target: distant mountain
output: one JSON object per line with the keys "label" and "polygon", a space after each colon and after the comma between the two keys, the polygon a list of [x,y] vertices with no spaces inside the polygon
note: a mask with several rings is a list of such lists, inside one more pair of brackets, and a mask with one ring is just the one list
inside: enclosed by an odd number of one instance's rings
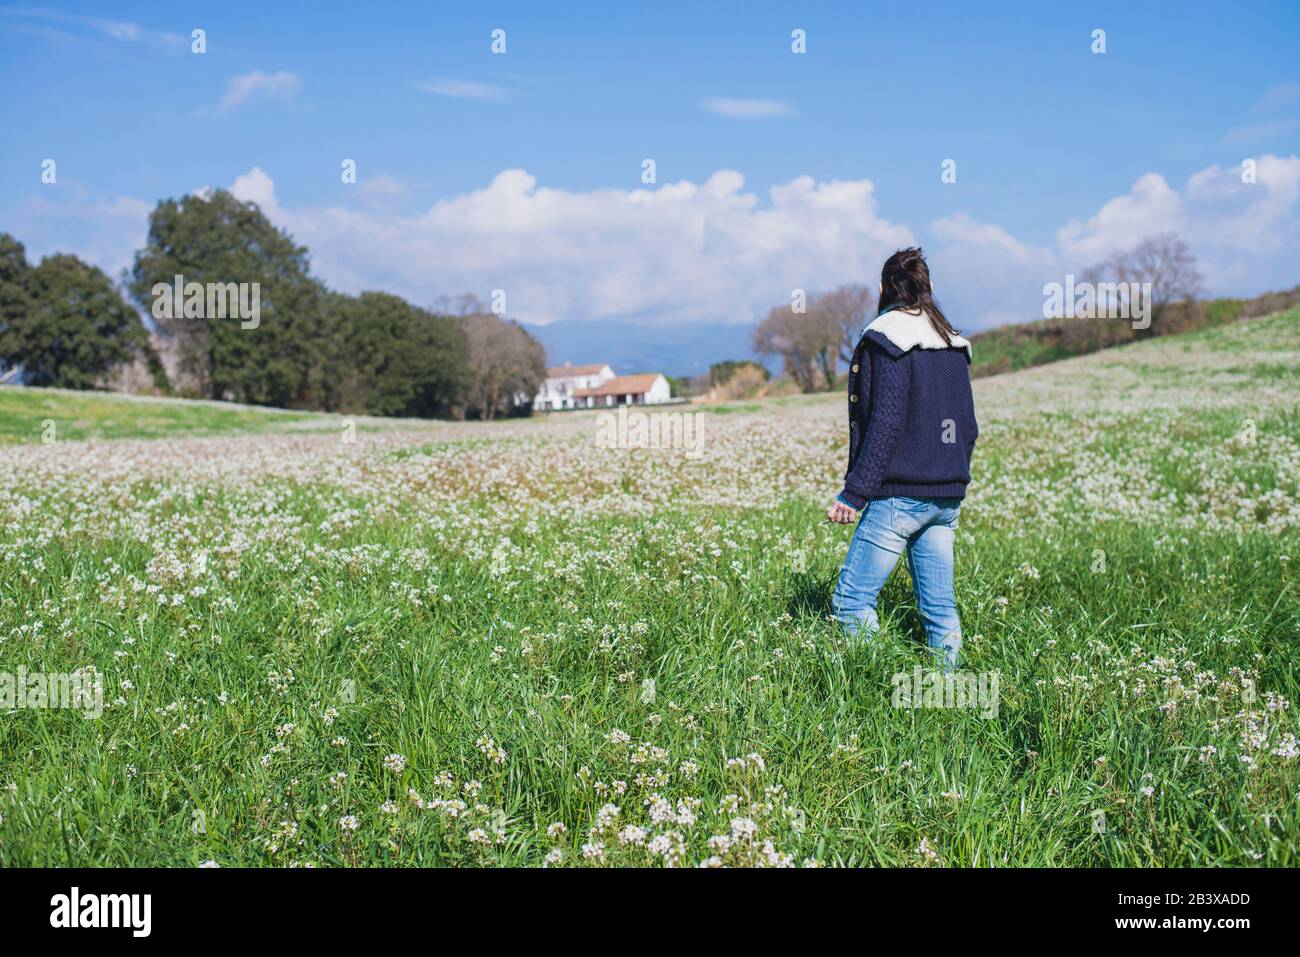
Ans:
{"label": "distant mountain", "polygon": [[608,362],[616,373],[655,372],[684,377],[707,372],[711,364],[724,360],[753,358],[750,346],[753,326],[719,323],[657,326],[615,321],[561,321],[545,326],[524,324],[526,329],[543,343],[548,353],[548,365],[577,364]]}

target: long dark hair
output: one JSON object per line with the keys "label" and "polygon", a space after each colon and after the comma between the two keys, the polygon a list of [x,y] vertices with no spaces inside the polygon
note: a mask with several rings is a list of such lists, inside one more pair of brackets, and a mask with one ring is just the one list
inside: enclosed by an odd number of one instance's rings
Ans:
{"label": "long dark hair", "polygon": [[948,346],[952,346],[952,337],[959,334],[950,324],[934,297],[927,262],[920,247],[909,247],[897,251],[887,259],[882,268],[881,280],[880,313],[895,309],[910,311],[920,310],[927,316],[932,327]]}

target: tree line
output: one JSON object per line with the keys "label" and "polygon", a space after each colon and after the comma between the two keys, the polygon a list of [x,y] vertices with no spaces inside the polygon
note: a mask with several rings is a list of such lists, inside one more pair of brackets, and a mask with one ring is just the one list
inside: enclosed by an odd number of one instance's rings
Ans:
{"label": "tree line", "polygon": [[[470,294],[422,308],[392,294],[374,291],[354,296],[333,291],[310,273],[308,250],[270,222],[256,205],[218,190],[160,202],[150,216],[147,241],[118,285],[101,270],[69,255],[52,255],[30,265],[20,241],[0,233],[0,359],[8,369],[20,365],[25,384],[80,389],[104,388],[113,380],[129,382],[128,389],[299,409],[391,416],[492,418],[528,412],[547,371],[543,345],[516,322],[494,314]],[[251,300],[257,306],[255,319],[231,313]]]}

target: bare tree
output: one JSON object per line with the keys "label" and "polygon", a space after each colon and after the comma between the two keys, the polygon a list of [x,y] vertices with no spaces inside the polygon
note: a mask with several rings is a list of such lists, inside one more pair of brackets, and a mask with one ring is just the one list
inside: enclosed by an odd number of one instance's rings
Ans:
{"label": "bare tree", "polygon": [[851,362],[853,352],[864,326],[874,311],[877,297],[875,292],[868,287],[860,284],[848,284],[816,297],[811,308],[823,314],[839,331],[839,359],[847,364]]}
{"label": "bare tree", "polygon": [[1166,306],[1176,302],[1191,302],[1201,294],[1202,278],[1195,258],[1186,244],[1173,231],[1146,238],[1127,251],[1117,251],[1084,272],[1083,280],[1095,283],[1117,283],[1123,288],[1128,284],[1149,284],[1153,323],[1158,321]]}
{"label": "bare tree", "polygon": [[854,284],[812,296],[805,312],[797,313],[789,306],[775,306],[755,332],[753,349],[758,355],[778,356],[783,360],[786,372],[805,393],[831,387],[837,378],[839,362],[849,362],[862,327],[875,302],[875,295],[869,288]]}
{"label": "bare tree", "polygon": [[541,343],[516,323],[489,313],[461,315],[460,321],[469,343],[469,362],[474,374],[467,411],[485,420],[523,409],[531,403],[546,376],[546,355]]}
{"label": "bare tree", "polygon": [[760,355],[781,357],[785,370],[803,392],[815,392],[819,383],[817,361],[819,346],[816,335],[812,334],[813,324],[807,321],[807,313],[795,313],[788,304],[772,308],[767,317],[754,332],[753,350]]}
{"label": "bare tree", "polygon": [[451,298],[445,294],[437,297],[432,306],[432,311],[440,315],[462,317],[487,314],[489,310],[474,293],[463,293]]}

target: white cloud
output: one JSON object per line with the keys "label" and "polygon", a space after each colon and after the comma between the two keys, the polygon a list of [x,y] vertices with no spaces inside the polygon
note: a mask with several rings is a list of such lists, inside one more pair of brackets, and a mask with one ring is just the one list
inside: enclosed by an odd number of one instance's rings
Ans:
{"label": "white cloud", "polygon": [[[101,268],[113,279],[132,264],[134,253],[145,244],[150,203],[125,195],[109,200],[90,197],[81,190],[74,188],[64,191],[39,193],[17,208],[13,214],[6,214],[6,231],[11,231],[26,247],[29,261],[34,263],[44,256],[56,253],[73,254]],[[77,235],[76,241],[68,242],[69,235]]]}
{"label": "white cloud", "polygon": [[930,232],[939,243],[930,251],[937,284],[972,305],[978,328],[1001,320],[1009,305],[1023,320],[1039,314],[1042,283],[1063,280],[1066,273],[1078,273],[1115,251],[1128,249],[1149,236],[1172,230],[1187,242],[1197,260],[1210,295],[1247,295],[1295,286],[1300,278],[1300,157],[1266,154],[1256,160],[1256,183],[1243,183],[1241,166],[1211,166],[1190,176],[1182,190],[1173,188],[1160,174],[1148,173],[1139,178],[1128,192],[1104,203],[1093,216],[1069,221],[1056,232],[1055,242],[1038,248],[1022,243],[996,225],[978,223],[963,212],[931,223]]}
{"label": "white cloud", "polygon": [[1149,235],[1179,230],[1184,226],[1182,201],[1178,194],[1170,188],[1163,176],[1156,173],[1147,173],[1138,179],[1129,193],[1106,202],[1097,213],[1086,221],[1073,220],[1057,231],[1057,242],[1066,256],[1081,261],[1092,262],[1103,258],[1114,250],[1127,248]]}
{"label": "white cloud", "polygon": [[1289,288],[1300,282],[1300,157],[1265,155],[1256,159],[1256,183],[1243,183],[1241,166],[1220,167],[1216,164],[1190,177],[1184,196],[1184,237],[1203,260],[1203,270],[1210,288]]}
{"label": "white cloud", "polygon": [[[426,306],[441,295],[505,289],[510,314],[527,321],[641,319],[668,325],[726,321],[751,324],[797,289],[813,291],[848,282],[875,282],[882,260],[898,247],[925,242],[939,296],[955,325],[966,331],[1041,316],[1043,284],[1084,268],[1155,233],[1173,229],[1187,241],[1198,258],[1209,293],[1242,295],[1293,287],[1300,279],[1300,157],[1268,155],[1257,158],[1257,183],[1242,183],[1240,166],[1209,166],[1176,188],[1155,172],[1140,177],[1129,191],[1102,204],[1093,215],[1069,221],[1041,246],[1025,241],[998,224],[979,222],[965,210],[937,219],[916,232],[881,215],[870,179],[820,182],[804,175],[761,194],[746,190],[741,173],[722,169],[700,183],[682,180],[651,189],[575,191],[544,186],[523,169],[504,170],[479,189],[440,200],[421,212],[403,208],[403,184],[381,173],[360,179],[356,204],[288,207],[279,202],[271,174],[255,166],[231,183],[232,194],[259,204],[270,219],[311,250],[314,272],[342,291],[387,290]],[[127,196],[104,202],[75,191],[45,194],[3,211],[6,224],[36,254],[73,251],[115,275],[144,243],[150,204]]]}
{"label": "white cloud", "polygon": [[978,222],[965,210],[929,223],[926,247],[937,297],[955,326],[966,333],[996,325],[1035,319],[1041,314],[1041,290],[1043,283],[1060,272],[1060,256],[1051,246],[1037,247],[1019,240],[1000,225]]}
{"label": "white cloud", "polygon": [[794,115],[795,111],[789,104],[775,100],[713,97],[704,100],[700,103],[702,110],[731,118],[742,119],[756,119],[782,117]]}
{"label": "white cloud", "polygon": [[537,324],[564,319],[639,318],[679,324],[694,321],[750,321],[773,305],[789,301],[793,288],[820,289],[868,276],[891,251],[914,240],[909,230],[878,216],[873,186],[868,180],[820,183],[804,176],[772,189],[765,203],[745,188],[742,174],[724,169],[698,185],[684,180],[655,190],[598,190],[578,192],[541,186],[525,170],[503,170],[484,188],[438,202],[422,213],[407,215],[333,207],[284,209],[277,203],[269,176],[257,168],[239,178],[233,189],[243,198],[261,201],[270,218],[311,249],[316,270],[334,285],[351,292],[379,288],[397,292],[420,304],[444,294],[505,290],[510,313]]}
{"label": "white cloud", "polygon": [[1016,239],[1002,227],[992,224],[983,224],[974,220],[968,212],[963,211],[935,221],[930,226],[935,237],[950,246],[964,246],[987,251],[1002,260],[1021,265],[1040,264],[1050,258],[1051,252],[1029,246]]}
{"label": "white cloud", "polygon": [[270,217],[277,206],[274,195],[274,184],[270,176],[259,167],[255,166],[247,173],[237,177],[230,187],[231,195],[244,202],[255,202]]}
{"label": "white cloud", "polygon": [[417,90],[445,97],[500,102],[509,99],[509,91],[502,87],[480,82],[447,78],[436,78],[414,84]]}
{"label": "white cloud", "polygon": [[1273,114],[1273,119],[1260,119],[1228,129],[1222,140],[1222,145],[1240,145],[1252,143],[1266,144],[1269,140],[1286,136],[1300,129],[1300,119],[1285,116],[1277,117],[1276,114],[1284,112],[1300,99],[1300,82],[1291,81],[1277,84],[1269,88],[1251,108],[1251,113],[1265,117]]}
{"label": "white cloud", "polygon": [[1254,111],[1264,113],[1273,112],[1284,108],[1300,100],[1300,82],[1293,81],[1273,85],[1254,106]]}
{"label": "white cloud", "polygon": [[227,90],[218,106],[218,111],[228,111],[256,96],[292,101],[302,89],[302,78],[296,74],[285,70],[270,74],[255,70],[248,73],[231,77],[227,81]]}
{"label": "white cloud", "polygon": [[[0,16],[60,24],[119,41],[167,51],[175,51],[189,45],[189,38],[177,33],[150,29],[133,22],[80,16],[46,8],[0,7]],[[23,31],[53,39],[74,40],[90,40],[86,34],[70,33],[50,27],[42,27]],[[16,22],[11,20],[6,25],[14,28]]]}
{"label": "white cloud", "polygon": [[132,42],[140,42],[144,32],[139,25],[131,22],[123,21],[105,21],[96,21],[97,28],[112,38]]}
{"label": "white cloud", "polygon": [[1072,221],[1057,234],[1063,251],[1075,259],[1099,260],[1110,250],[1127,248],[1145,236],[1174,230],[1200,255],[1210,281],[1217,272],[1236,276],[1244,262],[1289,247],[1293,255],[1298,223],[1297,200],[1300,195],[1300,158],[1267,154],[1256,158],[1256,183],[1244,183],[1242,167],[1213,165],[1190,176],[1182,193],[1171,188],[1160,175],[1149,173],[1139,179],[1129,193],[1105,204],[1097,215],[1084,222]]}
{"label": "white cloud", "polygon": [[1225,135],[1223,139],[1224,145],[1236,145],[1267,141],[1271,138],[1286,135],[1300,128],[1300,120],[1290,119],[1282,119],[1273,121],[1245,125],[1232,128]]}
{"label": "white cloud", "polygon": [[387,174],[377,174],[372,176],[362,177],[357,184],[357,191],[364,204],[377,209],[394,209],[400,206],[407,198],[410,192],[407,186],[399,180]]}

